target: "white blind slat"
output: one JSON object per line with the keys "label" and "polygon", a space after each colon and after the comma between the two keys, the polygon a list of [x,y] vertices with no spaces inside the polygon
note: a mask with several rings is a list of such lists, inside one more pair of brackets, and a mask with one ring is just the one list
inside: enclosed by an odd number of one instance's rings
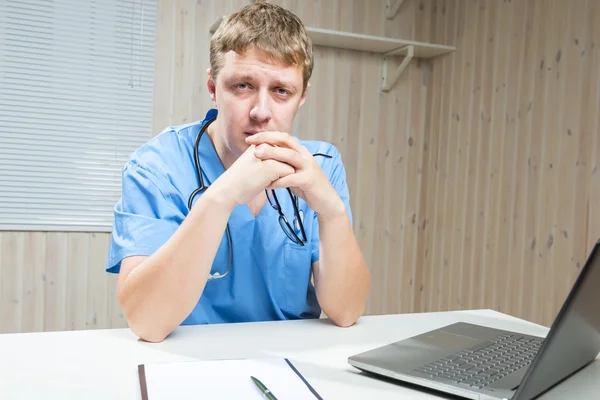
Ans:
{"label": "white blind slat", "polygon": [[[115,19],[124,19],[140,18],[136,13],[132,12],[137,4],[133,2],[121,2],[117,3],[109,1],[103,3],[95,1],[66,2],[69,7],[64,7],[62,3],[55,6],[49,2],[45,2],[37,0],[27,1],[29,0],[20,0],[18,7],[14,7],[14,2],[7,2],[6,6],[12,9],[14,14],[20,14],[26,17],[34,18],[46,15],[52,12],[56,12],[60,11],[61,15],[86,15],[90,13],[99,14],[104,13],[113,20],[115,13],[115,8],[119,9],[120,12]],[[142,11],[155,13],[157,5],[156,2],[149,3],[144,4]]]}
{"label": "white blind slat", "polygon": [[[14,175],[4,175],[2,178],[2,184],[6,185],[6,189],[10,188],[14,189],[15,186],[37,187],[42,182],[47,185],[70,185],[72,181],[71,177],[66,177],[60,174],[57,174],[50,172],[43,173],[38,171],[34,172],[21,172],[20,176]],[[102,189],[103,187],[120,189],[120,183],[114,181],[114,177],[109,177],[104,174],[89,178],[83,182],[78,183],[78,187],[84,188],[88,187]]]}
{"label": "white blind slat", "polygon": [[[40,193],[40,188],[47,191],[52,189],[46,188],[50,185],[62,185],[65,191],[71,193],[75,190],[91,195],[97,192],[99,193],[116,192],[120,191],[120,187],[110,182],[93,182],[93,184],[81,185],[77,184],[72,181],[61,181],[52,183],[42,182],[30,182],[24,183],[16,181],[13,181],[12,188],[11,190],[16,192],[13,186],[19,186],[19,193]],[[4,189],[1,185],[0,188]]]}
{"label": "white blind slat", "polygon": [[[67,145],[71,148],[82,151],[88,151],[91,149],[103,149],[106,145],[111,151],[115,152],[115,146],[114,139],[109,134],[105,135],[101,138],[96,138],[91,140],[81,136],[88,135],[91,131],[94,135],[98,135],[97,130],[88,131],[87,129],[84,131],[60,132],[60,136],[51,130],[44,128],[43,132],[48,135],[54,135],[54,141],[51,143],[41,143],[32,135],[23,134],[15,130],[11,130],[11,136],[0,140],[0,146],[6,146],[7,150],[10,145],[16,145],[21,154],[25,145],[29,149],[36,148],[61,151]],[[126,141],[121,141],[119,145],[135,146],[140,140],[129,139]],[[116,153],[123,151],[116,147]]]}
{"label": "white blind slat", "polygon": [[[12,171],[16,174],[23,169],[35,170],[35,169],[39,170],[48,166],[47,171],[52,171],[58,174],[80,176],[80,174],[84,173],[88,174],[92,172],[96,172],[100,174],[117,173],[116,166],[120,164],[116,162],[110,163],[104,163],[100,165],[92,160],[85,162],[84,160],[67,162],[54,158],[48,158],[44,160],[28,160],[26,165],[12,167]],[[6,171],[11,171],[11,167],[7,166],[3,166]],[[48,165],[52,163],[56,164],[53,167]],[[20,162],[15,157],[14,162]]]}
{"label": "white blind slat", "polygon": [[[40,113],[34,114],[39,124],[37,132],[39,134],[40,129],[48,129],[52,128],[57,132],[67,133],[68,132],[77,132],[75,128],[103,127],[104,123],[91,123],[87,120],[83,120],[80,125],[76,125],[77,120],[75,117],[69,116],[71,124],[67,128],[64,121],[59,121],[55,118],[51,117],[55,114],[49,113]],[[128,129],[134,128],[130,131],[133,136],[138,130],[140,135],[142,135],[147,138],[149,133],[143,132],[139,125],[134,124],[134,121],[122,119],[116,119],[112,118],[112,126],[106,127],[100,131],[109,131],[117,127]],[[4,108],[0,107],[0,123],[4,124],[7,128],[11,128],[12,131],[27,130],[27,132],[31,132],[21,124],[13,122],[7,121],[9,118],[14,120],[14,116],[18,116],[21,114],[10,114],[7,112],[3,112]]]}
{"label": "white blind slat", "polygon": [[[87,105],[83,101],[77,100],[65,100],[58,102],[58,99],[47,98],[46,102],[38,100],[38,98],[28,100],[22,95],[23,100],[13,97],[12,100],[6,100],[6,102],[2,108],[8,111],[19,111],[25,109],[29,110],[34,109],[41,109],[49,111],[64,111],[69,110],[72,116],[78,116],[97,115],[97,120],[101,120],[103,115],[107,113],[103,109],[101,114],[91,106],[108,105],[109,103],[107,98],[104,102],[97,103],[94,101],[88,101]],[[115,110],[113,109],[108,112],[114,115],[121,115],[123,114],[122,110]],[[134,107],[124,106],[125,111],[135,111],[140,107]],[[56,103],[49,104],[48,100],[57,101]],[[116,97],[113,101],[120,101]]]}
{"label": "white blind slat", "polygon": [[[11,197],[9,197],[3,194],[0,195],[0,202],[12,198],[16,199],[20,205],[27,204],[37,204],[39,200],[43,200],[44,205],[48,206],[50,204],[60,204],[64,201],[70,199],[73,195],[65,188],[61,188],[61,193],[47,189],[43,192],[36,193],[35,191],[29,191],[15,190]],[[78,205],[91,207],[98,206],[100,202],[108,202],[112,203],[112,196],[118,192],[116,191],[107,193],[99,191],[92,197],[91,197],[84,193],[80,196],[82,199]],[[70,208],[71,211],[74,208]]]}
{"label": "white blind slat", "polygon": [[0,145],[3,145],[7,156],[2,162],[3,164],[10,160],[18,160],[23,158],[23,147],[27,147],[28,157],[36,157],[44,161],[55,159],[62,157],[72,157],[72,153],[68,153],[70,149],[79,151],[80,155],[77,159],[78,164],[88,159],[88,163],[93,164],[104,161],[111,163],[117,163],[131,154],[127,151],[117,151],[110,149],[108,145],[103,148],[97,148],[67,145],[71,148],[67,151],[64,147],[40,146],[32,146],[25,143],[9,144],[3,144],[0,140]]}

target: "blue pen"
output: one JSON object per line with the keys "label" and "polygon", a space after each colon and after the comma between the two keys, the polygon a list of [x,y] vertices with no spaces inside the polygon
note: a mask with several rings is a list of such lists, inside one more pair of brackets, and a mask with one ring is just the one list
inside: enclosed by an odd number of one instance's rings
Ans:
{"label": "blue pen", "polygon": [[277,400],[277,399],[273,394],[261,381],[256,378],[252,376],[250,377],[261,392],[264,397],[269,400]]}

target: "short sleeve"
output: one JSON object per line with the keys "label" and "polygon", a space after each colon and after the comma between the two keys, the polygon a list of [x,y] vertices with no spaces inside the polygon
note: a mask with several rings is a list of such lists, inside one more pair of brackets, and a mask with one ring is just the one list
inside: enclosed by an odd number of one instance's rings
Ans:
{"label": "short sleeve", "polygon": [[[346,176],[346,171],[339,152],[332,144],[328,153],[332,158],[323,160],[323,169],[337,193],[344,202],[349,218],[351,226],[353,222],[350,199]],[[317,214],[315,212],[313,223],[312,248],[311,263],[318,261],[320,257],[320,238]]]}
{"label": "short sleeve", "polygon": [[110,241],[109,253],[106,268],[107,272],[119,273],[122,259],[129,256],[150,256],[164,244],[178,228],[185,217],[183,212],[179,209],[171,199],[174,190],[166,179],[160,179],[142,166],[129,162],[122,171],[122,197],[116,204],[114,208],[114,223]]}

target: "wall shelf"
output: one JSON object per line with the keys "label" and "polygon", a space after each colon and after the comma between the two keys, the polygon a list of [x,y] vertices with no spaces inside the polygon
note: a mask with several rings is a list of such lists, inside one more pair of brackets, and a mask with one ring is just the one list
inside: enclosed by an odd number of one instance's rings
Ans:
{"label": "wall shelf", "polygon": [[[305,27],[312,40],[314,45],[378,53],[383,54],[382,75],[382,91],[389,91],[401,74],[412,58],[431,58],[450,53],[456,50],[455,47],[422,42],[353,33],[310,27]],[[394,79],[389,79],[387,72],[387,58],[393,56],[405,57],[402,63],[390,76]],[[211,34],[214,33],[220,24],[227,16],[223,16],[212,24],[209,30]]]}

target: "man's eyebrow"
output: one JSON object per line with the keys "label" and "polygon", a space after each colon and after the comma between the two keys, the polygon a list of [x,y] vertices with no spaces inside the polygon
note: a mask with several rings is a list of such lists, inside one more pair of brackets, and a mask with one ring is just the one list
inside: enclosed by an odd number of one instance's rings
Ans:
{"label": "man's eyebrow", "polygon": [[253,76],[249,74],[245,74],[241,73],[242,74],[233,74],[230,79],[233,80],[239,80],[250,81],[254,80],[254,76]]}
{"label": "man's eyebrow", "polygon": [[296,92],[297,90],[296,86],[293,83],[280,80],[276,80],[273,82],[275,86],[280,87],[287,87],[291,88],[293,92]]}

